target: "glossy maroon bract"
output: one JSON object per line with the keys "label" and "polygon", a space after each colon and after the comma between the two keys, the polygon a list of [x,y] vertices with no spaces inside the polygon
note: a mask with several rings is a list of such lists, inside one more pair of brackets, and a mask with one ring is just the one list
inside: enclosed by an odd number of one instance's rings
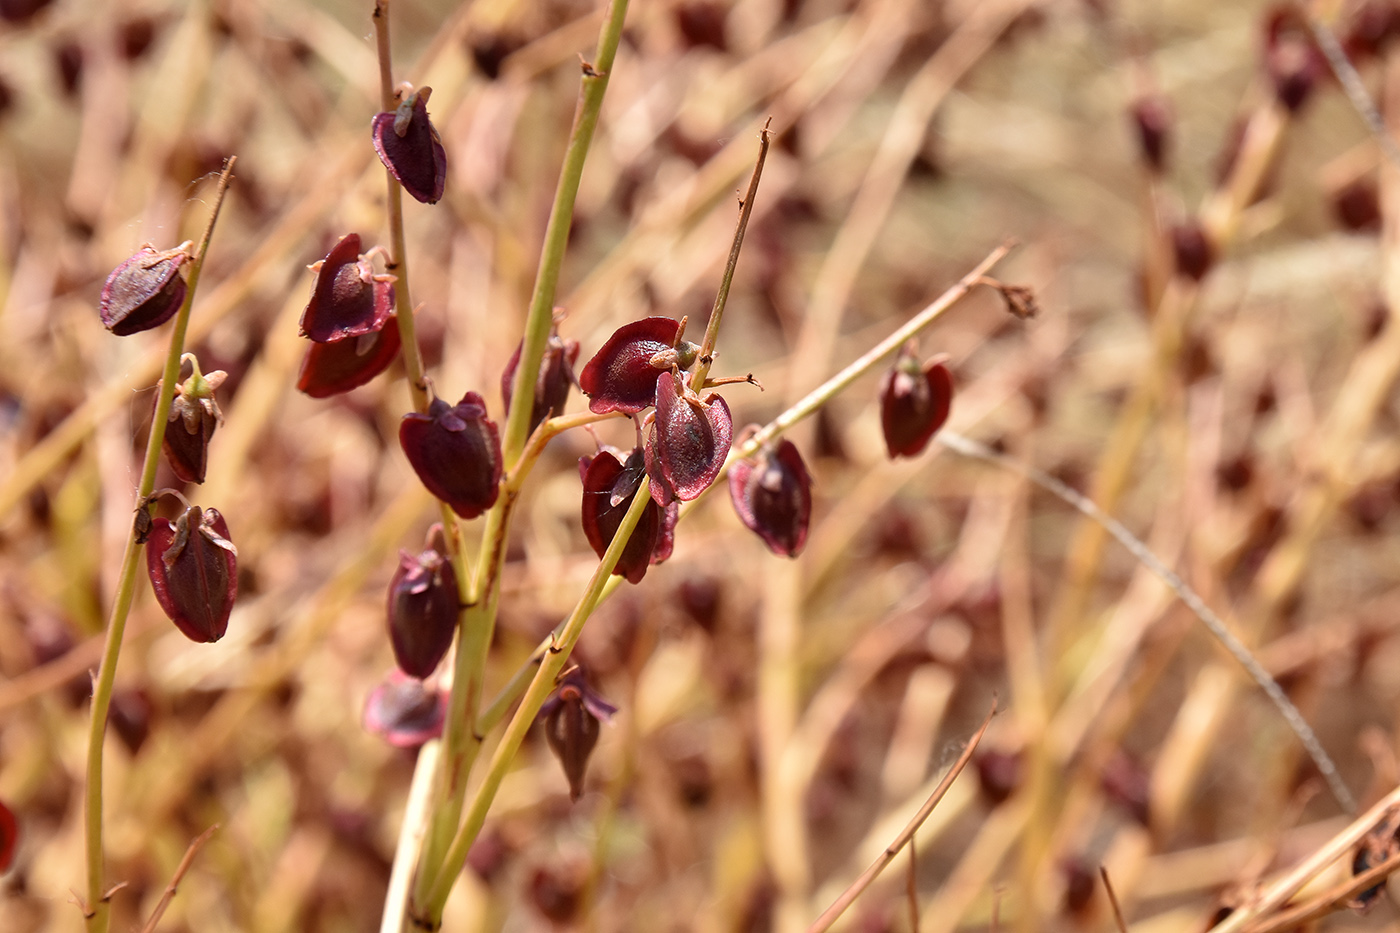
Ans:
{"label": "glossy maroon bract", "polygon": [[443,547],[441,526],[435,526],[429,535],[429,546],[416,555],[401,550],[399,565],[390,582],[387,609],[388,627],[396,660],[401,670],[412,677],[425,678],[431,675],[447,652],[455,634],[458,616],[459,597],[456,573]]}
{"label": "glossy maroon bract", "polygon": [[148,246],[118,265],[106,279],[100,296],[99,313],[104,326],[114,334],[123,336],[154,328],[166,322],[177,312],[187,295],[187,286],[181,271],[183,266],[190,258],[185,246],[166,251],[158,251]]}
{"label": "glossy maroon bract", "polygon": [[147,569],[158,603],[185,636],[198,643],[216,642],[225,634],[237,591],[236,554],[225,519],[217,510],[189,506],[173,524],[163,518],[154,519],[146,547]]}
{"label": "glossy maroon bract", "polygon": [[592,691],[580,669],[576,668],[564,676],[555,692],[541,707],[539,717],[543,720],[547,743],[561,763],[569,784],[571,800],[577,800],[582,793],[588,760],[598,740],[600,721],[608,722],[617,710]]}
{"label": "glossy maroon bract", "polygon": [[368,695],[361,722],[367,731],[381,736],[391,745],[401,748],[416,748],[442,734],[448,700],[447,694],[421,680],[407,676],[402,671],[395,669]]}
{"label": "glossy maroon bract", "polygon": [[439,399],[433,399],[427,414],[414,412],[404,416],[400,426],[400,442],[407,458],[426,488],[463,518],[476,518],[496,502],[503,471],[500,441],[496,424],[488,418],[484,401],[478,393],[468,391],[455,407]]}
{"label": "glossy maroon bract", "polygon": [[666,317],[648,317],[624,325],[616,330],[585,366],[579,376],[579,383],[583,392],[590,397],[589,410],[601,414],[616,411],[635,415],[654,404],[658,374],[670,367],[671,362],[663,362],[676,348],[680,335],[680,322]]}
{"label": "glossy maroon bract", "polygon": [[761,538],[774,553],[793,558],[801,552],[807,536],[811,510],[811,478],[796,446],[783,438],[774,446],[763,447],[755,457],[738,460],[731,464],[728,475],[730,496],[740,520]]}
{"label": "glossy maroon bract", "polygon": [[[549,338],[537,377],[529,429],[530,434],[546,419],[563,413],[571,387],[575,384],[574,367],[581,350],[577,341],[562,339],[552,333]],[[511,356],[502,374],[501,389],[506,410],[509,411],[513,393],[513,383],[519,362],[523,340]]]}
{"label": "glossy maroon bract", "polygon": [[940,359],[932,360],[920,367],[911,349],[906,347],[891,370],[887,371],[880,383],[881,422],[889,457],[912,457],[922,452],[934,434],[946,421],[950,413],[953,394],[952,375]]}
{"label": "glossy maroon bract", "polygon": [[669,505],[674,499],[689,500],[696,498],[713,483],[723,465],[732,441],[732,417],[726,403],[717,393],[711,393],[702,399],[679,377],[670,372],[664,372],[656,379],[656,408],[647,437],[645,452],[647,472],[651,480],[651,494],[658,504]]}
{"label": "glossy maroon bract", "polygon": [[444,194],[446,177],[446,154],[440,138],[428,115],[426,104],[432,89],[423,86],[405,99],[396,110],[378,113],[372,120],[372,137],[374,147],[384,165],[410,196],[423,203],[436,203]]}
{"label": "glossy maroon bract", "polygon": [[297,382],[298,389],[312,398],[325,398],[344,393],[367,383],[390,366],[400,350],[401,339],[396,317],[390,317],[380,331],[330,343],[312,343],[302,363]]}
{"label": "glossy maroon bract", "polygon": [[[590,545],[601,559],[611,543],[635,495],[639,493],[647,495],[644,454],[640,449],[634,450],[625,461],[606,448],[593,457],[580,461],[583,477],[582,526]],[[641,581],[650,565],[666,560],[671,554],[678,511],[676,502],[662,509],[653,499],[645,508],[612,572],[635,584]]]}
{"label": "glossy maroon bract", "polygon": [[331,343],[382,330],[394,309],[395,294],[392,276],[375,274],[368,258],[361,255],[361,239],[357,233],[350,233],[341,239],[319,265],[313,292],[300,324],[300,333],[318,343]]}

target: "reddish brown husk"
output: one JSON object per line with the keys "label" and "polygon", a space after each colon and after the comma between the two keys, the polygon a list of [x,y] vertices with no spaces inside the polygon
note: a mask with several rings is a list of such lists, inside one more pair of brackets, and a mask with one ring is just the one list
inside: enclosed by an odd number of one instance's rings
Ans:
{"label": "reddish brown husk", "polygon": [[300,322],[300,333],[318,343],[335,342],[382,330],[393,311],[395,298],[394,286],[388,279],[376,280],[369,261],[361,257],[361,239],[357,233],[350,233],[341,239],[320,264],[312,296]]}
{"label": "reddish brown husk", "polygon": [[590,397],[589,409],[601,415],[613,411],[635,414],[654,404],[659,368],[652,363],[653,357],[675,348],[680,336],[680,322],[664,317],[648,317],[622,326],[615,331],[580,373],[579,384],[583,392]]}
{"label": "reddish brown husk", "polygon": [[755,458],[739,460],[731,465],[728,476],[731,498],[740,520],[752,531],[759,535],[773,552],[781,556],[794,557],[801,552],[807,536],[811,510],[811,478],[796,446],[782,438],[775,447],[763,448]]}
{"label": "reddish brown husk", "polygon": [[[409,676],[425,678],[431,675],[449,649],[456,629],[459,598],[456,575],[452,564],[444,553],[432,545],[435,535],[430,531],[430,546],[415,556],[406,551],[400,551],[400,563],[389,585],[387,617],[392,646],[398,666]],[[441,526],[434,526],[437,539],[441,538]]]}
{"label": "reddish brown husk", "polygon": [[184,635],[197,643],[218,641],[225,633],[237,592],[236,550],[230,540],[228,528],[223,516],[215,509],[202,510],[192,505],[172,524],[162,517],[154,520],[147,546],[147,569],[158,603]]}
{"label": "reddish brown husk", "polygon": [[929,361],[921,369],[911,349],[905,348],[894,367],[883,376],[880,387],[882,429],[890,458],[917,456],[949,416],[953,394],[953,384],[950,371],[937,359]]}
{"label": "reddish brown husk", "polygon": [[222,414],[212,393],[224,382],[227,374],[221,371],[214,371],[203,377],[194,376],[177,387],[170,411],[162,445],[163,451],[172,470],[182,482],[201,484],[205,480],[208,458],[208,446],[216,428],[222,421]]}
{"label": "reddish brown husk", "polygon": [[711,393],[701,400],[681,378],[665,371],[658,377],[656,385],[656,412],[647,438],[645,451],[647,472],[651,479],[651,495],[659,504],[668,505],[675,499],[693,500],[712,484],[722,467],[732,441],[732,417],[726,403],[717,393]]}
{"label": "reddish brown husk", "polygon": [[166,322],[176,313],[185,299],[187,287],[180,268],[191,258],[183,247],[161,252],[145,246],[141,251],[121,263],[107,278],[100,296],[99,313],[104,326],[112,333],[123,336],[154,328]]}
{"label": "reddish brown husk", "polygon": [[467,392],[455,407],[439,399],[432,400],[428,414],[410,413],[404,416],[400,428],[400,441],[407,458],[426,488],[463,518],[476,518],[496,502],[503,470],[501,448],[496,424],[487,418],[484,400],[476,392]]}
{"label": "reddish brown husk", "polygon": [[582,793],[588,760],[599,736],[599,721],[609,721],[617,709],[592,692],[580,669],[576,668],[562,679],[557,690],[541,707],[539,716],[544,722],[547,743],[561,763],[570,787],[571,800],[577,800]]}
{"label": "reddish brown husk", "polygon": [[331,343],[312,343],[303,361],[297,383],[298,389],[313,398],[325,398],[344,393],[365,384],[388,368],[399,352],[401,341],[396,317],[390,317],[381,331]]}
{"label": "reddish brown husk", "polygon": [[[574,367],[581,350],[577,341],[560,339],[556,334],[550,334],[536,382],[529,432],[533,432],[538,425],[548,418],[562,414],[568,398],[570,388],[575,384]],[[512,355],[501,377],[501,392],[508,413],[513,391],[513,383],[523,343],[523,339]]]}
{"label": "reddish brown husk", "polygon": [[[582,524],[587,539],[600,559],[612,541],[635,495],[644,488],[645,462],[643,452],[638,448],[624,462],[608,449],[580,462],[583,477]],[[640,582],[650,565],[666,560],[671,554],[679,505],[674,503],[662,510],[653,500],[646,506],[613,571],[634,584]]]}
{"label": "reddish brown husk", "polygon": [[391,745],[401,748],[416,748],[441,735],[448,701],[448,695],[396,669],[372,691],[366,702],[361,722],[367,731],[380,735]]}
{"label": "reddish brown husk", "polygon": [[423,87],[406,99],[397,110],[379,113],[372,120],[373,145],[382,162],[407,193],[418,201],[429,204],[436,203],[444,193],[446,177],[446,155],[438,133],[430,121],[426,106],[431,89]]}
{"label": "reddish brown husk", "polygon": [[0,873],[7,871],[13,863],[14,856],[18,842],[18,822],[12,811],[4,803],[0,801]]}

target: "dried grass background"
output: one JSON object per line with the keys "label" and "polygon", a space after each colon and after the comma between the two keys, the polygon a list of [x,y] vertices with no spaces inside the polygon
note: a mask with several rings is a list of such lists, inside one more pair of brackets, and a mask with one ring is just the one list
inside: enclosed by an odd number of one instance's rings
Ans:
{"label": "dried grass background", "polygon": [[[1346,99],[1327,82],[1283,130],[1275,173],[1173,329],[1143,307],[1165,230],[1209,197],[1236,118],[1269,111],[1258,3],[984,0],[635,0],[581,193],[559,300],[586,359],[619,323],[650,313],[704,320],[764,118],[777,132],[720,342],[716,375],[755,373],[767,387],[725,390],[738,424],[764,420],[897,326],[1010,235],[1022,244],[997,276],[1035,288],[1042,314],[1022,323],[981,290],[933,327],[921,350],[949,353],[960,389],[951,425],[1090,492],[1154,359],[1165,376],[1120,497],[1109,506],[1250,640],[1312,722],[1364,805],[1395,785],[1400,672],[1395,379],[1400,341],[1385,300],[1400,297],[1400,190]],[[193,315],[192,342],[204,368],[230,371],[207,483],[192,498],[225,513],[240,554],[240,598],[226,639],[210,647],[185,642],[142,587],[118,675],[120,726],[108,739],[106,814],[115,929],[132,929],[153,907],[191,838],[218,822],[160,928],[166,931],[376,930],[413,761],[360,728],[363,699],[391,666],[383,599],[398,547],[416,548],[434,513],[394,441],[398,417],[411,406],[400,377],[321,403],[293,391],[311,263],[346,231],[384,242],[383,177],[366,132],[378,100],[369,3],[244,0],[179,3],[58,0],[27,21],[0,29],[0,792],[23,826],[17,866],[0,884],[0,931],[80,929],[68,891],[82,888],[82,782],[88,687],[130,513],[164,331],[116,340],[100,327],[95,304],[105,274],[147,240],[164,249],[196,234],[206,215],[197,181],[232,153],[240,160]],[[446,930],[801,930],[885,846],[998,695],[1004,708],[983,750],[1020,757],[1019,779],[999,782],[996,756],[962,777],[917,838],[920,931],[974,928],[1111,930],[1097,866],[1106,866],[1134,931],[1204,930],[1220,898],[1298,860],[1345,824],[1275,712],[1160,584],[1114,545],[1093,560],[1077,606],[1072,562],[1083,520],[1016,476],[937,448],[914,461],[886,461],[870,375],[796,435],[817,480],[812,538],[799,561],[780,561],[738,523],[721,489],[681,526],[675,557],[605,603],[579,645],[600,692],[624,710],[593,758],[588,795],[571,807],[562,773],[537,736],[527,745],[448,908]],[[434,88],[430,109],[449,153],[448,193],[437,207],[407,207],[412,281],[437,392],[480,391],[500,419],[499,372],[517,341],[578,84],[601,14],[593,0],[395,0],[396,74]],[[499,684],[571,607],[595,562],[579,528],[576,458],[594,445],[578,431],[554,443],[518,511],[492,672]],[[1172,101],[1169,170],[1154,186],[1140,160],[1127,108],[1153,88]],[[845,929],[909,930],[902,860],[856,904]],[[1339,231],[1332,195],[1355,177],[1381,184],[1383,235]],[[1332,914],[1327,930],[1393,926],[1400,915],[1386,902],[1370,915]],[[1383,61],[1362,68],[1377,97],[1400,73]],[[606,424],[605,440],[630,444],[628,427]]]}

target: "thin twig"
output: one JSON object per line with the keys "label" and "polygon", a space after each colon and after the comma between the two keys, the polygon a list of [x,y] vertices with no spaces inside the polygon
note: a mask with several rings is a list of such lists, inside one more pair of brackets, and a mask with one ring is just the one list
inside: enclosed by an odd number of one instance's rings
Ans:
{"label": "thin twig", "polygon": [[810,926],[807,933],[821,933],[831,927],[835,922],[870,885],[897,855],[904,845],[910,842],[918,829],[932,812],[965,767],[997,712],[995,699],[980,729],[972,736],[962,753],[919,810],[891,844],[876,859]]}
{"label": "thin twig", "polygon": [[220,826],[217,822],[211,826],[191,842],[175,871],[160,900],[147,921],[141,929],[139,933],[154,933],[159,922],[177,892],[179,884],[191,866],[198,852]]}
{"label": "thin twig", "polygon": [[1117,897],[1109,877],[1106,867],[1101,865],[1099,869],[1101,878],[1113,913],[1116,926],[1119,933],[1127,933],[1127,926]]}
{"label": "thin twig", "polygon": [[917,862],[916,841],[912,834],[909,841],[909,855],[906,879],[906,898],[909,910],[910,924],[911,933],[918,933],[920,920],[917,886]]}
{"label": "thin twig", "polygon": [[1141,563],[1162,580],[1202,622],[1216,639],[1238,662],[1274,704],[1322,774],[1339,805],[1348,813],[1356,812],[1356,801],[1340,776],[1334,763],[1301,713],[1245,645],[1192,589],[1122,524],[1107,514],[1092,501],[1043,471],[1001,454],[982,444],[951,431],[944,431],[937,436],[945,446],[964,456],[983,460],[1020,473],[1032,482],[1056,496],[1102,527],[1117,540]]}
{"label": "thin twig", "polygon": [[1381,883],[1400,868],[1400,852],[1360,874],[1346,880],[1312,899],[1280,913],[1247,928],[1247,933],[1283,933],[1283,931],[1304,928],[1308,922],[1349,906],[1353,898],[1370,888]]}
{"label": "thin twig", "polygon": [[1320,20],[1309,4],[1301,4],[1310,31],[1353,107],[1363,119],[1371,135],[1386,157],[1395,167],[1400,168],[1400,147],[1385,126],[1384,120],[1355,67],[1347,56],[1344,49],[1329,27]]}

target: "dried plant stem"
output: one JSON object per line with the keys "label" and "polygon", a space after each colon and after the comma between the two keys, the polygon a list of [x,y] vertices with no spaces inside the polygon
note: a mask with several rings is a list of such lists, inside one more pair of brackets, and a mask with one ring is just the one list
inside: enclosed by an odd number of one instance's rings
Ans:
{"label": "dried plant stem", "polygon": [[1046,473],[1001,454],[977,442],[951,431],[943,431],[937,437],[945,446],[963,455],[1013,470],[1068,504],[1099,525],[1117,540],[1139,561],[1163,581],[1201,621],[1216,639],[1246,671],[1274,704],[1313,760],[1342,809],[1352,813],[1356,807],[1355,800],[1338,773],[1335,765],[1302,714],[1244,644],[1191,588],[1123,525],[1099,508],[1095,503]]}
{"label": "dried plant stem", "polygon": [[177,892],[179,884],[192,865],[195,858],[199,851],[219,827],[216,822],[191,842],[175,871],[160,900],[147,921],[142,927],[140,933],[154,933],[158,924]]}
{"label": "dried plant stem", "polygon": [[[134,594],[142,546],[134,525],[125,547],[99,671],[95,678],[88,740],[85,798],[85,846],[87,877],[87,898],[83,907],[89,933],[105,933],[110,923],[104,867],[102,795],[103,751],[107,720],[124,631]],[[148,500],[154,490],[164,434],[178,378],[190,313],[212,234],[237,157],[229,157],[219,178],[213,208],[189,268],[186,296],[175,318],[161,383],[152,419],[141,477],[136,496],[136,510],[150,510]]]}
{"label": "dried plant stem", "polygon": [[821,933],[830,928],[844,912],[879,875],[898,854],[905,844],[911,841],[918,829],[929,816],[967,764],[990,724],[996,712],[996,704],[994,700],[992,707],[980,728],[971,738],[961,754],[924,804],[897,837],[875,860],[808,928],[808,933]]}
{"label": "dried plant stem", "polygon": [[420,850],[427,828],[428,809],[431,805],[441,748],[441,740],[432,740],[425,744],[419,751],[397,843],[381,920],[380,933],[400,933],[408,910],[409,894]]}
{"label": "dried plant stem", "polygon": [[427,902],[419,905],[422,914],[416,919],[437,930],[448,895],[485,820],[487,812],[529,729],[563,669],[619,558],[650,499],[644,487],[634,498],[615,535],[594,573],[583,595],[543,659],[493,755],[486,774],[471,803],[462,826],[453,840],[442,866],[430,888]]}
{"label": "dried plant stem", "polygon": [[691,379],[691,388],[698,393],[704,386],[713,361],[713,353],[721,322],[749,220],[752,213],[758,187],[771,140],[770,119],[759,133],[760,147],[747,190],[740,202],[740,211],[728,259],[704,335],[695,369]]}
{"label": "dried plant stem", "polygon": [[1387,129],[1383,118],[1359,74],[1331,29],[1320,19],[1311,5],[1305,4],[1300,7],[1310,30],[1353,107],[1362,118],[1373,139],[1387,158],[1396,168],[1400,168],[1400,147]]}

